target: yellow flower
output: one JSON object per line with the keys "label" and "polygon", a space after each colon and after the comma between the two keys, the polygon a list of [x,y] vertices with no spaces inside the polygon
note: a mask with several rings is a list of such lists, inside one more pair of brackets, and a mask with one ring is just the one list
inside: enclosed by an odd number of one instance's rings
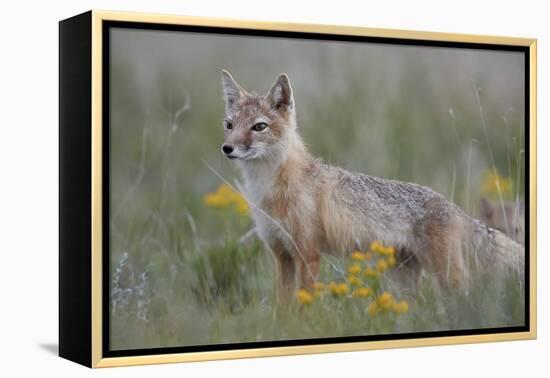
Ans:
{"label": "yellow flower", "polygon": [[383,292],[376,300],[376,302],[379,307],[384,310],[390,309],[394,302],[394,299],[392,294],[388,292]]}
{"label": "yellow flower", "polygon": [[396,262],[396,260],[395,256],[392,255],[392,256],[387,257],[386,261],[389,267],[391,267],[395,266]]}
{"label": "yellow flower", "polygon": [[385,255],[387,256],[395,254],[395,248],[390,246],[385,246],[381,243],[379,241],[375,241],[371,243],[370,248],[372,251],[381,255]]}
{"label": "yellow flower", "polygon": [[365,260],[371,260],[373,256],[371,252],[367,252],[364,254]]}
{"label": "yellow flower", "polygon": [[378,260],[376,266],[376,270],[381,273],[386,271],[388,268],[388,263],[384,260]]}
{"label": "yellow flower", "polygon": [[328,286],[328,290],[335,296],[338,291],[338,284],[336,282],[332,281],[331,281]]}
{"label": "yellow flower", "polygon": [[485,194],[490,195],[497,195],[500,193],[506,196],[511,194],[513,187],[513,182],[511,178],[507,178],[500,176],[496,170],[486,171],[484,182],[482,184],[482,190]]}
{"label": "yellow flower", "polygon": [[362,297],[367,297],[371,295],[372,295],[372,289],[371,289],[367,287],[356,288],[352,293],[352,296],[357,298]]}
{"label": "yellow flower", "polygon": [[350,284],[354,286],[358,286],[362,284],[362,282],[358,277],[354,275],[350,275],[349,277],[348,275],[348,280]]}
{"label": "yellow flower", "polygon": [[221,184],[215,192],[206,194],[203,198],[204,205],[211,207],[221,209],[231,206],[236,213],[240,215],[247,215],[250,211],[248,203],[242,195],[234,190],[227,184]]}
{"label": "yellow flower", "polygon": [[228,203],[227,199],[223,197],[216,193],[210,193],[206,195],[205,195],[203,199],[203,201],[207,206],[215,208],[223,208],[227,207],[229,203]]}
{"label": "yellow flower", "polygon": [[236,193],[232,188],[232,187],[224,183],[218,187],[218,188],[215,193],[222,197],[227,198],[228,201],[231,202],[233,198],[234,194],[236,194]]}
{"label": "yellow flower", "polygon": [[313,288],[316,290],[320,290],[319,291],[325,290],[326,286],[324,283],[320,282],[316,282],[313,284]]}
{"label": "yellow flower", "polygon": [[249,206],[246,200],[238,193],[236,193],[232,196],[233,200],[233,204],[236,212],[241,215],[245,215],[249,214],[250,211]]}
{"label": "yellow flower", "polygon": [[361,272],[361,266],[358,264],[357,263],[350,265],[347,270],[349,274],[353,275],[357,274]]}
{"label": "yellow flower", "polygon": [[361,261],[365,259],[365,254],[362,252],[358,251],[354,251],[351,255],[351,258],[356,261]]}
{"label": "yellow flower", "polygon": [[342,295],[345,295],[349,292],[349,288],[347,284],[343,283],[341,283],[340,286],[340,291]]}
{"label": "yellow flower", "polygon": [[407,302],[406,301],[402,301],[398,303],[393,303],[392,308],[393,311],[397,314],[403,314],[408,312],[409,310],[409,306]]}
{"label": "yellow flower", "polygon": [[377,305],[376,301],[372,301],[367,308],[367,312],[369,315],[373,317],[377,315],[379,310]]}
{"label": "yellow flower", "polygon": [[382,244],[378,241],[373,241],[370,245],[370,250],[372,250],[374,252],[380,252],[383,248]]}
{"label": "yellow flower", "polygon": [[302,305],[308,305],[312,303],[313,303],[314,299],[313,295],[308,291],[304,289],[300,289],[296,294],[296,295],[298,302]]}
{"label": "yellow flower", "polygon": [[378,277],[378,272],[376,272],[373,268],[369,266],[364,270],[363,275],[368,278],[374,278]]}
{"label": "yellow flower", "polygon": [[338,284],[333,282],[331,282],[330,287],[331,293],[335,296],[344,296],[349,293],[349,288],[347,284],[346,283],[342,283]]}

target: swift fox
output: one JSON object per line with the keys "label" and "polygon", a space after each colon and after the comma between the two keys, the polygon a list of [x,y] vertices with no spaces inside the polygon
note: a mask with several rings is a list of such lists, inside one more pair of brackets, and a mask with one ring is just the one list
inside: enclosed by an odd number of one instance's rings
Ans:
{"label": "swift fox", "polygon": [[235,81],[229,72],[222,70],[222,81],[225,104],[224,128],[226,137],[221,148],[226,157],[237,162],[243,177],[243,194],[251,206],[257,233],[275,256],[279,293],[293,292],[297,287],[311,287],[318,275],[321,253],[328,253],[342,256],[355,250],[363,250],[375,240],[395,247],[398,262],[397,275],[405,269],[418,273],[420,268],[433,273],[443,286],[462,287],[467,285],[470,267],[485,268],[499,266],[524,271],[524,248],[502,233],[469,216],[456,205],[428,187],[351,172],[328,164],[310,155],[297,130],[296,109],[290,82],[287,74],[281,74],[266,95],[248,92]]}

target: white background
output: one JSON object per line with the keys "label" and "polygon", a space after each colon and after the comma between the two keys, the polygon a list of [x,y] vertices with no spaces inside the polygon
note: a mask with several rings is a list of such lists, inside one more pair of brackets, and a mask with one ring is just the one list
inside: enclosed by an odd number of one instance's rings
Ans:
{"label": "white background", "polygon": [[[313,376],[381,376],[462,377],[467,374],[490,377],[548,376],[550,353],[547,304],[549,267],[546,253],[549,243],[549,216],[544,213],[550,210],[548,192],[550,188],[545,167],[550,158],[548,123],[550,92],[549,72],[550,58],[550,26],[545,1],[415,0],[369,2],[341,0],[328,2],[287,0],[255,1],[234,0],[124,1],[120,0],[55,2],[3,1],[1,27],[0,70],[0,202],[0,251],[2,258],[0,266],[0,375],[5,377],[35,375],[80,377],[89,375],[146,377],[151,376],[293,376],[298,373]],[[538,271],[539,339],[534,341],[497,343],[258,359],[110,369],[91,371],[56,356],[57,340],[58,152],[58,21],[92,8],[284,21],[324,23],[448,32],[535,37],[539,39],[538,174],[539,206]]]}

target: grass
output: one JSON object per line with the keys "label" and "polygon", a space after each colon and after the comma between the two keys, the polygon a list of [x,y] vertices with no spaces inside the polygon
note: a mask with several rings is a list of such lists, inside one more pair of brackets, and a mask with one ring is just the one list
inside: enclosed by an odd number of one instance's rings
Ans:
{"label": "grass", "polygon": [[[352,44],[336,44],[328,48],[306,41],[264,41],[249,48],[255,38],[232,39],[230,44],[215,38],[142,33],[138,37],[123,29],[113,34],[110,131],[111,184],[110,245],[111,349],[127,349],[428,331],[506,327],[524,324],[524,293],[521,279],[512,275],[475,275],[469,293],[440,288],[433,276],[424,274],[416,288],[400,287],[391,280],[392,268],[362,285],[373,291],[367,296],[354,296],[347,268],[357,262],[351,259],[323,258],[319,281],[330,287],[323,294],[310,292],[286,306],[275,305],[274,263],[268,251],[250,231],[253,225],[241,200],[219,189],[222,182],[203,161],[232,183],[239,179],[238,171],[218,152],[223,138],[221,120],[223,109],[218,72],[227,67],[244,86],[265,91],[280,72],[288,72],[295,92],[299,130],[312,153],[346,169],[428,185],[476,217],[480,196],[508,200],[524,197],[524,129],[522,57],[500,52],[478,53],[453,50],[398,48],[373,45],[365,48]],[[407,302],[408,311],[397,313],[391,309],[369,313],[369,306],[387,291],[398,303]],[[349,287],[346,295],[331,294],[331,282]]]}
{"label": "grass", "polygon": [[[274,288],[273,261],[256,237],[240,238],[252,224],[243,210],[233,206],[233,200],[226,200],[223,207],[210,196],[222,193],[229,198],[236,197],[222,185],[218,190],[204,197],[205,212],[212,211],[227,230],[220,243],[206,243],[196,239],[188,246],[180,236],[184,231],[166,234],[166,246],[173,254],[160,253],[149,257],[144,269],[124,252],[115,266],[111,288],[112,332],[111,346],[115,349],[140,348],[263,341],[450,330],[506,327],[524,324],[524,298],[518,278],[508,274],[480,274],[475,276],[469,293],[439,287],[434,277],[424,275],[413,293],[395,284],[388,274],[395,267],[394,249],[375,244],[365,253],[356,250],[348,259],[324,258],[319,282],[313,290],[299,290],[294,300],[284,306],[276,306]],[[188,219],[187,232],[193,233],[192,223]]]}

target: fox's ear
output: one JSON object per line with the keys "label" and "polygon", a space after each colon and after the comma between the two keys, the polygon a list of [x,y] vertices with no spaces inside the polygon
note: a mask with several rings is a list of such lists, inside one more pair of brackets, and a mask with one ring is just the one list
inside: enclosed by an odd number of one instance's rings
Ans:
{"label": "fox's ear", "polygon": [[480,201],[480,208],[481,216],[483,219],[490,220],[493,218],[494,212],[494,208],[493,204],[489,200],[485,198],[481,198]]}
{"label": "fox's ear", "polygon": [[229,72],[225,70],[222,70],[222,81],[223,93],[226,107],[226,111],[233,107],[237,100],[243,96],[245,92],[237,83]]}
{"label": "fox's ear", "polygon": [[267,94],[266,98],[272,105],[276,110],[290,111],[293,109],[294,105],[293,95],[292,90],[288,76],[285,74],[281,74]]}

